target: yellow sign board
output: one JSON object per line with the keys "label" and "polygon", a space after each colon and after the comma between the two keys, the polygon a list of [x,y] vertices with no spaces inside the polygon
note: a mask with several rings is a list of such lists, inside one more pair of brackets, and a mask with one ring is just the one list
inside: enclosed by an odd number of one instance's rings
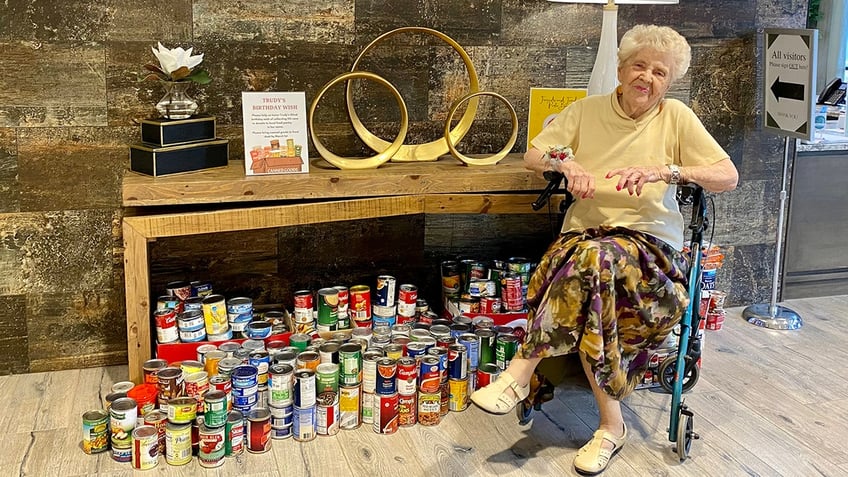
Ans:
{"label": "yellow sign board", "polygon": [[530,147],[530,140],[533,138],[568,105],[586,96],[588,92],[584,89],[552,88],[531,88],[530,93],[528,121],[528,129],[527,146]]}

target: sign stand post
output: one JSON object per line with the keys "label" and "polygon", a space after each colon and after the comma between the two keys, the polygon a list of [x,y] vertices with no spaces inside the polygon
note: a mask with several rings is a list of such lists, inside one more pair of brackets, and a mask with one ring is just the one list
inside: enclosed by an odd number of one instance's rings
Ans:
{"label": "sign stand post", "polygon": [[780,271],[782,260],[789,168],[790,160],[794,161],[790,138],[812,140],[814,135],[813,112],[815,106],[813,87],[815,81],[818,31],[811,29],[764,29],[764,107],[763,128],[785,136],[781,189],[779,199],[779,208],[771,300],[769,304],[754,304],[745,308],[742,315],[749,323],[770,329],[791,330],[802,328],[802,319],[796,312],[786,307],[777,305]]}

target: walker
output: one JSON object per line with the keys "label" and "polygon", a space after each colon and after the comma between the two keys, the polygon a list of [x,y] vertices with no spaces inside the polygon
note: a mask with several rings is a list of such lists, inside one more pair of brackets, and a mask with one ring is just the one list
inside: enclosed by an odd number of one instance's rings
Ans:
{"label": "walker", "polygon": [[[680,323],[678,349],[686,352],[668,356],[660,365],[659,370],[661,387],[672,395],[672,401],[668,433],[669,442],[676,443],[675,450],[681,462],[685,461],[691,448],[692,441],[700,437],[693,429],[693,413],[683,401],[682,394],[694,387],[699,377],[699,368],[697,364],[701,356],[701,340],[698,334],[700,322],[703,318],[700,313],[701,283],[701,265],[703,236],[709,222],[707,215],[706,199],[703,189],[695,184],[677,186],[677,200],[681,206],[692,206],[692,216],[687,229],[691,230],[688,290],[690,301]],[[538,373],[534,373],[529,396],[515,407],[520,425],[529,424],[532,420],[532,411],[541,409],[542,404],[553,399],[554,385]],[[549,185],[532,205],[534,210],[539,210],[545,205],[564,179],[561,174],[546,172],[544,177],[549,180]],[[559,205],[560,213],[564,213],[573,200],[570,194],[566,192],[566,199]]]}

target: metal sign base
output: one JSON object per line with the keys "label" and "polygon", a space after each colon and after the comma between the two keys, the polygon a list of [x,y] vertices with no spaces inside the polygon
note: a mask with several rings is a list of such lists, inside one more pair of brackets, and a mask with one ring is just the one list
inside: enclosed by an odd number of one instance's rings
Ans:
{"label": "metal sign base", "polygon": [[800,329],[803,325],[801,317],[794,311],[781,305],[776,305],[774,310],[770,310],[771,306],[768,304],[755,304],[749,306],[744,309],[742,315],[749,323],[762,327],[779,330],[793,330]]}

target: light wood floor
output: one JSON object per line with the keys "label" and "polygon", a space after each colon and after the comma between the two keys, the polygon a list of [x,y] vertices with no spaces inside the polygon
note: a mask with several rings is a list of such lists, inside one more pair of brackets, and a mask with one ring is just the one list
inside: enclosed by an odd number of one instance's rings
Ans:
{"label": "light wood floor", "polygon": [[[604,476],[848,476],[848,346],[848,296],[788,301],[786,305],[798,312],[806,322],[801,330],[780,332],[755,327],[741,320],[741,309],[731,309],[722,331],[707,332],[701,380],[685,399],[695,413],[695,429],[703,438],[693,443],[690,459],[680,464],[667,439],[670,396],[655,391],[638,391],[625,401],[625,411],[631,434],[627,444],[610,465]],[[571,384],[558,387],[557,399],[546,404],[531,426],[519,427],[513,414],[495,417],[473,408],[461,413],[452,413],[437,427],[412,427],[386,437],[363,428],[301,444],[292,440],[274,441],[272,451],[263,455],[246,454],[210,471],[193,462],[187,466],[173,467],[161,460],[157,469],[139,474],[175,476],[203,475],[238,476],[531,476],[576,475],[571,465],[576,449],[590,438],[598,417],[588,388]],[[111,367],[0,377],[0,468],[0,476],[118,476],[134,474],[129,465],[113,462],[107,453],[89,457],[80,449],[82,412],[98,406],[112,382],[127,379],[127,367]]]}

